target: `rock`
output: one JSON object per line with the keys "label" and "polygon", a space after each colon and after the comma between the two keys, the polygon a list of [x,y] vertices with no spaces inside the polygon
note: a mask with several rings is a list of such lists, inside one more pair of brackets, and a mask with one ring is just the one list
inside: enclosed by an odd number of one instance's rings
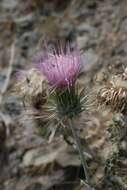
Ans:
{"label": "rock", "polygon": [[16,8],[18,3],[17,0],[4,0],[2,3],[2,7],[5,9],[12,9]]}
{"label": "rock", "polygon": [[6,77],[4,75],[0,74],[0,89],[2,89],[4,81]]}
{"label": "rock", "polygon": [[16,18],[13,20],[17,23],[15,24],[18,24],[20,25],[21,23],[21,25],[29,22],[33,22],[34,17],[33,13],[29,13],[31,14],[28,14],[24,16],[17,18]]}
{"label": "rock", "polygon": [[35,183],[33,183],[27,186],[24,190],[43,190],[43,187],[41,183],[37,182]]}
{"label": "rock", "polygon": [[89,9],[93,9],[92,10],[97,8],[97,2],[94,0],[89,1],[87,2],[87,6]]}
{"label": "rock", "polygon": [[125,42],[119,43],[121,44],[117,46],[113,49],[112,54],[113,55],[126,55],[127,53],[127,40],[123,41]]}
{"label": "rock", "polygon": [[86,48],[84,47],[87,45],[88,41],[89,40],[87,36],[83,35],[85,36],[78,36],[77,39],[77,44],[79,48],[80,49]]}
{"label": "rock", "polygon": [[67,144],[63,141],[61,141],[56,144],[55,142],[53,145],[51,143],[48,147],[46,144],[46,147],[38,147],[35,149],[28,150],[24,155],[23,158],[22,167],[25,168],[31,167],[31,166],[35,168],[42,167],[42,169],[48,164],[55,161],[56,162],[61,166],[63,167],[67,167],[71,165],[72,166],[79,166],[81,163],[79,159],[78,153],[74,151],[74,149],[73,148],[69,148]]}
{"label": "rock", "polygon": [[60,142],[60,145],[59,143],[51,145],[45,147],[41,147],[27,151],[24,156],[23,158],[23,162],[22,163],[23,167],[28,167],[32,166],[36,167],[40,166],[44,166],[56,160],[58,156],[59,156],[61,152],[66,150],[67,144],[63,142]]}
{"label": "rock", "polygon": [[67,37],[68,35],[72,35],[73,37],[74,33],[73,35],[74,29],[73,31],[73,26],[69,21],[65,22],[65,21],[59,24],[61,24],[60,30],[58,35],[61,37]]}
{"label": "rock", "polygon": [[18,45],[21,49],[22,50],[21,53],[24,57],[28,56],[27,54],[32,54],[30,55],[29,56],[33,56],[33,51],[28,47],[31,47],[36,44],[37,44],[37,40],[38,38],[37,33],[33,32],[25,32],[20,38],[18,43],[20,43]]}
{"label": "rock", "polygon": [[24,31],[31,31],[32,29],[33,24],[35,20],[35,17],[33,13],[30,13],[30,14],[17,18],[14,19],[15,24],[16,22],[17,29],[16,27],[18,35],[21,35],[19,34],[24,33]]}
{"label": "rock", "polygon": [[79,34],[87,33],[93,35],[94,37],[96,33],[97,35],[97,29],[93,26],[88,23],[84,23],[86,22],[82,23],[77,27],[77,32],[79,32]]}
{"label": "rock", "polygon": [[90,71],[92,67],[96,65],[99,59],[98,55],[95,53],[93,49],[89,49],[86,51],[85,52],[82,56],[83,64],[83,69],[81,69],[85,72],[89,71],[89,69]]}
{"label": "rock", "polygon": [[56,160],[59,165],[63,167],[76,166],[80,166],[81,162],[79,158],[78,152],[75,151],[75,153],[73,148],[69,148],[69,146],[66,151],[60,153]]}
{"label": "rock", "polygon": [[121,31],[123,32],[127,32],[127,18],[124,18],[121,24]]}

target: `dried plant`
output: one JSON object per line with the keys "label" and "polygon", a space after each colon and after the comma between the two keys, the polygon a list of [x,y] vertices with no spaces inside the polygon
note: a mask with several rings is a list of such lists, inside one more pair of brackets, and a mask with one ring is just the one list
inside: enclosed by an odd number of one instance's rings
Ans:
{"label": "dried plant", "polygon": [[38,109],[39,108],[46,102],[46,97],[48,94],[48,88],[45,81],[43,76],[34,68],[33,68],[29,70],[22,70],[18,72],[17,73],[17,77],[16,77],[18,82],[17,83],[15,86],[15,91],[22,97],[24,102],[29,102],[29,104],[33,106],[33,107]]}
{"label": "dried plant", "polygon": [[124,72],[124,73],[120,75],[117,75],[113,77],[112,78],[105,86],[100,89],[97,95],[98,104],[101,106],[106,106],[110,107],[112,111],[121,113],[126,114],[127,112],[127,87],[126,68]]}

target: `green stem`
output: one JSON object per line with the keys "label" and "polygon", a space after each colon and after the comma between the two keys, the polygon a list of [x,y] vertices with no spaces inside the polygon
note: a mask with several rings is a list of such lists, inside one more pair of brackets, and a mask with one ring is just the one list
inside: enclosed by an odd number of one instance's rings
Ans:
{"label": "green stem", "polygon": [[92,189],[91,187],[90,178],[88,172],[88,168],[85,157],[84,156],[82,149],[80,140],[76,132],[76,130],[74,124],[73,119],[70,119],[69,122],[72,132],[72,133],[77,145],[77,148],[79,152],[80,157],[84,171],[86,179],[86,182],[89,187],[89,189],[93,190]]}

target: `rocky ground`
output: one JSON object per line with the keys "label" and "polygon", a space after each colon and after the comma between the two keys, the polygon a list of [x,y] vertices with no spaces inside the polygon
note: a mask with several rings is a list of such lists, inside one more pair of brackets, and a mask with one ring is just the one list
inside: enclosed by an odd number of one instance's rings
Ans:
{"label": "rocky ground", "polygon": [[[96,84],[102,85],[114,74],[121,73],[126,65],[127,57],[127,0],[70,0],[61,2],[60,0],[30,0],[26,1],[22,0],[0,0],[0,78],[0,144],[0,165],[1,169],[0,174],[0,190],[72,190],[77,190],[82,188],[79,179],[83,177],[83,173],[77,153],[64,139],[62,133],[57,132],[56,136],[49,135],[49,131],[43,126],[44,124],[32,119],[28,119],[21,100],[14,92],[14,85],[16,82],[15,74],[18,70],[23,69],[30,68],[33,56],[42,45],[45,39],[51,46],[58,42],[65,43],[69,41],[72,47],[77,43],[82,52],[82,56],[84,64],[83,73],[81,77],[81,82],[82,86],[87,87],[90,92],[94,88]],[[107,140],[106,125],[113,113],[105,111],[101,113],[96,111],[87,117],[82,116],[81,137],[84,144],[84,148],[87,153],[88,161],[91,172],[91,178],[94,184],[98,184],[102,180],[104,171],[104,162],[110,149],[110,142]],[[52,134],[54,129],[52,126]]]}

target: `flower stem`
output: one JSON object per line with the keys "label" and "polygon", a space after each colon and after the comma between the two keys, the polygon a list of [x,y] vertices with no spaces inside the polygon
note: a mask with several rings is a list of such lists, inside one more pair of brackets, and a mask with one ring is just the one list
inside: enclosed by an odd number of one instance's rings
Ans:
{"label": "flower stem", "polygon": [[78,151],[79,153],[83,168],[85,175],[87,186],[89,186],[89,189],[92,190],[91,186],[90,179],[88,172],[88,168],[85,157],[84,156],[82,149],[80,140],[76,132],[75,126],[72,118],[71,120],[70,118],[69,123],[69,124],[71,128],[73,136],[76,142]]}

